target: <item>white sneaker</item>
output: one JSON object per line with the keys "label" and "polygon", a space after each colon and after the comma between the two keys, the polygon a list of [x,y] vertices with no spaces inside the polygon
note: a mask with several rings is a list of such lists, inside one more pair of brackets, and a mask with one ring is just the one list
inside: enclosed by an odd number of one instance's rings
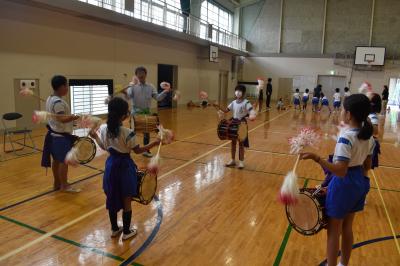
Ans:
{"label": "white sneaker", "polygon": [[132,229],[131,228],[130,233],[127,234],[123,233],[122,238],[122,240],[126,240],[131,238],[135,236],[136,236],[137,232],[137,231],[136,229]]}
{"label": "white sneaker", "polygon": [[228,163],[224,165],[227,167],[235,167],[236,165],[236,164],[235,160],[232,160]]}
{"label": "white sneaker", "polygon": [[243,169],[244,167],[244,161],[239,161],[238,166],[239,169]]}
{"label": "white sneaker", "polygon": [[148,158],[152,158],[153,156],[150,152],[146,151],[148,152],[144,152],[143,155],[143,156]]}

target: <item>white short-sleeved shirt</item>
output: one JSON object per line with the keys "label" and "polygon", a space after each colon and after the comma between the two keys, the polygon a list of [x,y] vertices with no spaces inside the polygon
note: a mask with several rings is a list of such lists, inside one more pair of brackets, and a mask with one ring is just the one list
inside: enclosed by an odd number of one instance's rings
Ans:
{"label": "white short-sleeved shirt", "polygon": [[368,140],[360,140],[357,136],[359,132],[359,129],[351,128],[343,128],[339,134],[336,145],[333,160],[334,162],[339,161],[349,161],[349,167],[363,165],[364,162],[368,155],[372,155],[375,143],[373,137]]}
{"label": "white short-sleeved shirt", "polygon": [[162,100],[167,96],[168,92],[164,91],[159,94],[156,91],[156,90],[153,85],[146,83],[143,84],[139,83],[141,84],[132,85],[127,89],[127,93],[128,97],[132,99],[132,103],[133,107],[132,113],[143,111],[151,108],[151,100],[152,98],[156,100],[156,101],[160,101]]}
{"label": "white short-sleeved shirt", "polygon": [[119,136],[116,138],[110,138],[107,133],[107,124],[104,124],[100,126],[99,131],[99,137],[102,144],[107,151],[110,147],[117,151],[121,153],[130,153],[132,149],[136,146],[135,141],[135,132],[130,129],[121,126]]}
{"label": "white short-sleeved shirt", "polygon": [[[66,101],[59,97],[54,95],[52,95],[47,98],[46,105],[46,111],[53,114],[59,114],[70,115],[71,113],[70,108]],[[52,130],[56,132],[63,133],[69,133],[71,134],[73,130],[73,122],[62,123],[53,118],[50,118],[48,122],[49,125]]]}
{"label": "white short-sleeved shirt", "polygon": [[304,92],[303,95],[303,97],[309,97],[309,93]]}
{"label": "white short-sleeved shirt", "polygon": [[379,119],[376,113],[372,113],[368,115],[369,118],[373,126],[374,125],[379,125]]}
{"label": "white short-sleeved shirt", "polygon": [[293,94],[293,98],[298,99],[300,99],[300,94],[296,92],[296,93]]}
{"label": "white short-sleeved shirt", "polygon": [[340,102],[341,101],[341,97],[340,93],[336,92],[337,93],[334,93],[333,97],[335,102]]}
{"label": "white short-sleeved shirt", "polygon": [[349,91],[344,93],[344,97],[347,97],[351,95],[351,93]]}
{"label": "white short-sleeved shirt", "polygon": [[239,102],[237,101],[239,100],[235,100],[230,103],[228,107],[229,110],[232,111],[233,115],[233,118],[237,119],[241,119],[240,120],[249,114],[249,113],[253,108],[250,102],[246,99],[243,100]]}

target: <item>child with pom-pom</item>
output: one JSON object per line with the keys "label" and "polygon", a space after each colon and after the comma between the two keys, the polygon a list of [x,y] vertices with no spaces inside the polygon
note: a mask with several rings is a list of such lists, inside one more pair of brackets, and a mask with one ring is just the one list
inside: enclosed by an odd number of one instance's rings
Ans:
{"label": "child with pom-pom", "polygon": [[[106,208],[108,209],[111,226],[111,237],[118,237],[122,232],[122,240],[126,240],[135,236],[137,232],[130,227],[132,214],[131,205],[132,197],[137,196],[138,181],[137,172],[137,167],[129,154],[132,150],[138,154],[146,151],[159,144],[160,140],[155,141],[145,146],[141,147],[135,143],[135,132],[128,128],[122,126],[123,121],[129,117],[129,112],[128,103],[120,98],[117,97],[110,100],[108,107],[108,112],[107,123],[102,125],[97,133],[94,129],[90,131],[90,135],[102,149],[109,152],[109,156],[106,161],[103,179],[103,189],[106,195]],[[117,219],[117,215],[120,210],[123,210],[122,216],[123,224],[122,228],[118,226]]]}
{"label": "child with pom-pom", "polygon": [[[222,109],[218,104],[214,104],[215,107],[225,113],[232,111],[233,116],[232,119],[240,121],[246,123],[246,117],[249,117],[250,120],[255,120],[257,113],[254,109],[251,103],[245,98],[246,88],[244,85],[237,85],[235,88],[235,93],[236,99],[228,105],[227,109]],[[235,155],[236,157],[236,143],[239,142],[239,161],[237,165],[239,169],[244,169],[244,148],[249,146],[248,136],[245,140],[241,141],[236,140],[232,140],[231,149],[231,161],[225,167],[236,167]]]}
{"label": "child with pom-pom", "polygon": [[[37,122],[42,121],[47,123],[48,131],[45,138],[42,157],[41,165],[46,168],[51,167],[52,169],[54,180],[54,189],[66,192],[78,192],[81,190],[73,188],[69,183],[67,175],[68,171],[68,164],[65,163],[66,155],[71,149],[75,140],[75,136],[72,135],[73,127],[73,121],[79,119],[79,116],[70,114],[70,108],[66,101],[61,98],[68,94],[68,82],[65,76],[56,75],[52,78],[51,83],[53,90],[53,94],[47,98],[46,105],[46,112],[35,112],[33,118]],[[51,157],[53,158],[53,162],[51,162]]]}
{"label": "child with pom-pom", "polygon": [[337,265],[337,260],[339,248],[340,235],[342,239],[340,265],[348,265],[352,248],[353,240],[353,232],[352,230],[355,213],[363,210],[366,196],[370,188],[369,180],[366,176],[367,172],[371,167],[371,157],[374,146],[374,141],[372,137],[373,132],[373,128],[371,124],[368,120],[368,116],[370,112],[370,104],[369,100],[365,95],[359,94],[354,94],[347,97],[344,102],[340,117],[345,125],[338,136],[332,163],[322,159],[319,155],[312,153],[305,153],[301,154],[301,160],[311,159],[331,173],[331,178],[327,190],[327,194],[325,206],[326,213],[328,217],[327,240],[327,265]]}

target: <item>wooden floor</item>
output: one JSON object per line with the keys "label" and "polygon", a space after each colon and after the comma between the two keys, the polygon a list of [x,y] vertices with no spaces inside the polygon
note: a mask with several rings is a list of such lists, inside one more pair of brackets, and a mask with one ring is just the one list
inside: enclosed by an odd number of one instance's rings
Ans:
{"label": "wooden floor", "polygon": [[[297,113],[291,110],[279,112],[273,110],[260,114],[256,121],[249,123],[250,148],[245,153],[245,170],[227,169],[222,165],[228,161],[230,152],[228,142],[219,140],[216,135],[217,115],[214,109],[182,108],[160,111],[160,119],[165,127],[174,130],[178,141],[162,148],[162,166],[158,186],[158,196],[148,207],[133,203],[133,224],[138,230],[138,236],[131,241],[123,242],[119,239],[111,239],[108,216],[104,206],[105,198],[102,188],[102,173],[107,154],[101,151],[89,165],[70,168],[69,179],[84,191],[76,195],[51,191],[52,175],[39,167],[41,154],[26,146],[24,156],[2,155],[0,166],[0,206],[1,210],[0,255],[14,254],[8,259],[0,261],[0,265],[116,265],[121,264],[170,265],[318,265],[325,259],[325,231],[310,237],[302,236],[288,226],[283,206],[277,202],[277,195],[284,176],[293,166],[296,157],[288,154],[288,139],[304,126],[318,127],[323,136],[318,152],[323,155],[331,154],[335,144],[330,135],[335,134],[337,119],[327,114]],[[371,179],[372,188],[368,196],[365,210],[355,217],[355,243],[361,243],[353,252],[350,265],[400,265],[400,260],[384,209],[375,185]],[[382,124],[382,142],[381,167],[374,172],[381,187],[384,200],[396,233],[400,235],[400,150],[395,144],[400,123],[398,113],[393,111]],[[323,178],[323,173],[317,165],[310,162],[301,162],[298,169],[299,185],[316,186]],[[45,130],[35,130],[34,139],[38,147],[42,147]],[[134,159],[140,167],[144,167],[149,160],[134,154]],[[25,244],[27,248],[15,253],[19,248]]]}

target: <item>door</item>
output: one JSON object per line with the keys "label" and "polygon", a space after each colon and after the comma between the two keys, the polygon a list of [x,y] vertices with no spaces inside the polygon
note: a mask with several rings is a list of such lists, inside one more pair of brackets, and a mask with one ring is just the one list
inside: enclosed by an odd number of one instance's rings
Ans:
{"label": "door", "polygon": [[293,83],[293,78],[279,78],[279,87],[276,101],[280,99],[278,98],[282,98],[283,102],[284,100],[285,105],[289,105],[291,103],[291,99]]}
{"label": "door", "polygon": [[228,94],[227,96],[228,84],[228,71],[221,71],[219,75],[219,93],[218,102],[224,104],[226,104],[228,99],[227,100]]}
{"label": "door", "polygon": [[[158,81],[157,85],[159,93],[163,91],[164,90],[160,87],[160,83],[164,81],[168,82],[173,86],[174,86],[174,72],[176,71],[177,67],[173,65],[159,64],[158,67]],[[164,109],[167,108],[172,108],[172,92],[169,92],[168,94],[162,101],[158,102],[158,108]],[[173,87],[173,90],[178,89],[174,87]]]}
{"label": "door", "polygon": [[322,85],[322,91],[326,97],[328,97],[330,104],[334,103],[333,102],[333,94],[335,93],[335,89],[339,87],[341,95],[343,95],[344,91],[344,87],[346,86],[346,77],[344,76],[323,75],[322,75],[318,75],[318,84]]}
{"label": "door", "polygon": [[[24,116],[16,121],[16,128],[22,128],[26,127],[30,129],[37,127],[32,121],[32,115],[34,110],[40,110],[40,101],[38,97],[28,96],[21,96],[19,93],[21,89],[21,79],[14,79],[14,94],[15,108],[15,112],[19,113]],[[34,81],[34,86],[26,85],[29,88],[34,91],[34,95],[40,96],[39,91],[39,79],[22,79],[25,80]]]}

